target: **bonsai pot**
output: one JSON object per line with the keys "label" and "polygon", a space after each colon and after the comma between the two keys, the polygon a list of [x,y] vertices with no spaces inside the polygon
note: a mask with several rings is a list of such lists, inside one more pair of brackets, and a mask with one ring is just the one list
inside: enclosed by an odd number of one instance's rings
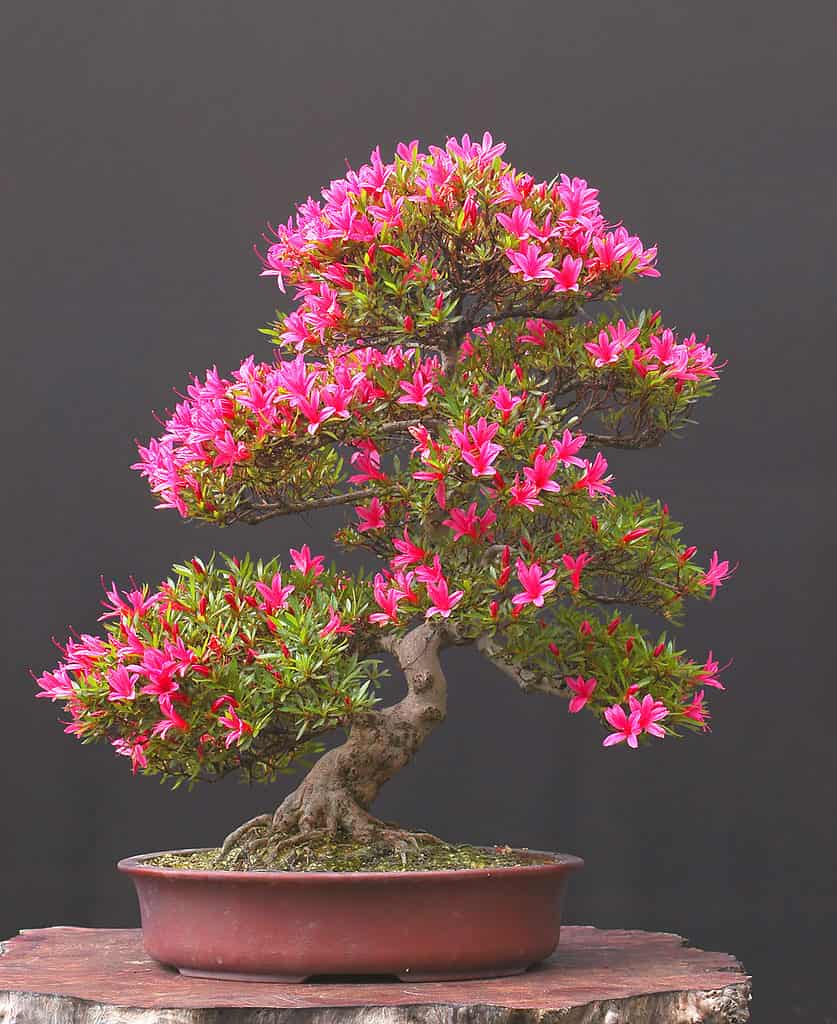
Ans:
{"label": "bonsai pot", "polygon": [[298,982],[318,975],[388,975],[407,981],[467,979],[517,974],[551,954],[559,942],[563,892],[570,873],[584,866],[581,859],[568,855],[521,851],[522,866],[393,872],[253,872],[174,869],[147,864],[157,853],[120,860],[118,869],[132,877],[138,893],[145,949],[151,957],[190,976],[235,980]]}

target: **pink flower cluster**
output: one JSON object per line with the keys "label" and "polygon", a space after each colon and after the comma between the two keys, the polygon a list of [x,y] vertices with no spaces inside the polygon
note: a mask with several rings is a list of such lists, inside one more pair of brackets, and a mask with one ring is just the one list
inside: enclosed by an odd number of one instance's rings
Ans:
{"label": "pink flower cluster", "polygon": [[[176,508],[184,518],[194,503],[211,512],[202,479],[206,473],[229,476],[237,466],[251,462],[256,448],[267,439],[307,434],[313,436],[329,420],[345,420],[391,395],[375,381],[375,372],[383,368],[408,376],[407,389],[397,404],[427,404],[425,399],[410,390],[418,378],[432,391],[439,371],[438,357],[423,358],[396,345],[382,351],[373,347],[331,352],[327,362],[306,362],[303,356],[273,363],[257,363],[251,355],[227,380],[214,367],[207,372],[204,382],[194,377],[185,397],[165,423],[162,435],[139,448],[140,461],[132,466],[148,479],[152,491],[160,496],[159,508]],[[359,471],[351,480],[383,479],[378,452],[370,441],[357,455]]]}
{"label": "pink flower cluster", "polygon": [[628,329],[622,319],[615,324],[610,324],[598,333],[597,340],[584,345],[596,369],[616,364],[625,353],[632,353],[632,367],[639,376],[644,377],[653,372],[676,381],[681,385],[686,381],[696,381],[702,378],[718,379],[717,357],[706,342],[698,342],[694,333],[679,343],[673,330],[663,329],[660,335],[651,334],[646,348],[639,343],[640,328],[636,327]]}
{"label": "pink flower cluster", "polygon": [[[346,328],[345,295],[357,289],[374,288],[381,274],[396,266],[415,285],[438,288],[436,313],[444,303],[444,282],[423,253],[412,252],[410,230],[421,217],[442,216],[456,219],[462,231],[486,229],[499,237],[497,252],[505,255],[509,272],[522,283],[559,293],[589,292],[604,280],[612,284],[627,276],[655,276],[656,247],[647,248],[622,225],[609,225],[600,212],[597,191],[584,180],[563,174],[552,183],[538,181],[501,160],[506,147],[486,133],[480,141],[449,138],[443,148],[431,145],[424,153],[416,140],[398,145],[392,162],[385,163],[378,147],[371,154],[368,163],[323,187],[320,199],[309,198],[286,223],[270,229],[262,259],[262,275],[274,277],[283,292],[288,281],[297,287],[298,307],[284,319],[280,340],[298,351],[307,346],[327,343],[329,334]],[[410,334],[414,319],[409,313],[404,328]],[[413,395],[421,394],[422,382],[411,385]]]}

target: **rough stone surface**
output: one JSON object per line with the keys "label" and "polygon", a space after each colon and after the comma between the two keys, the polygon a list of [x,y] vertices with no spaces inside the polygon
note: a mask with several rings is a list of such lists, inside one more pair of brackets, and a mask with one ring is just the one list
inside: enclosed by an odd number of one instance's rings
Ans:
{"label": "rough stone surface", "polygon": [[225,982],[185,978],[149,959],[143,950],[140,930],[107,930],[61,927],[25,931],[0,945],[0,1024],[357,1024],[634,1024],[739,1024],[749,1019],[750,980],[731,955],[692,949],[677,935],[564,926],[557,954],[521,976],[478,981],[412,984],[374,980],[349,982],[338,979],[299,985]]}

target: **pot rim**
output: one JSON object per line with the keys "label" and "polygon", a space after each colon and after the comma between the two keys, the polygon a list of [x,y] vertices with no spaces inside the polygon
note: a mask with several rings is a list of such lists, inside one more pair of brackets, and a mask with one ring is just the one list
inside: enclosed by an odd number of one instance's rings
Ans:
{"label": "pot rim", "polygon": [[[520,865],[477,868],[431,869],[392,871],[246,871],[223,869],[216,870],[179,868],[145,864],[147,859],[168,854],[182,854],[202,852],[212,848],[204,847],[154,852],[132,856],[118,860],[117,871],[140,877],[177,878],[190,881],[232,880],[255,883],[280,880],[290,883],[299,883],[315,881],[333,884],[359,880],[389,882],[413,879],[429,882],[457,879],[527,876],[546,873],[561,873],[582,869],[584,860],[574,855],[523,848],[513,848],[512,852],[535,857],[548,857],[549,861]],[[480,847],[491,851],[495,847]]]}

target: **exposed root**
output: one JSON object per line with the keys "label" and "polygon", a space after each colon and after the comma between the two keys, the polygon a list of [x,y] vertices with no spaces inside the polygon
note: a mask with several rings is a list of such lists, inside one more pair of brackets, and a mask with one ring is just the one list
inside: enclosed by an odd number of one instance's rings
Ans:
{"label": "exposed root", "polygon": [[444,846],[444,841],[429,832],[408,830],[389,822],[383,822],[357,807],[350,821],[331,821],[332,827],[301,825],[289,829],[276,826],[274,815],[261,815],[241,825],[226,838],[217,856],[217,867],[230,870],[268,870],[272,867],[288,870],[302,848],[312,849],[323,843],[341,846],[369,849],[379,854],[394,853],[404,860],[407,853],[418,850],[423,846]]}
{"label": "exposed root", "polygon": [[267,814],[262,814],[251,819],[245,822],[228,835],[223,842],[220,851],[220,857],[224,858],[237,846],[241,843],[249,832],[257,828],[263,828],[272,824],[273,819],[273,815]]}

